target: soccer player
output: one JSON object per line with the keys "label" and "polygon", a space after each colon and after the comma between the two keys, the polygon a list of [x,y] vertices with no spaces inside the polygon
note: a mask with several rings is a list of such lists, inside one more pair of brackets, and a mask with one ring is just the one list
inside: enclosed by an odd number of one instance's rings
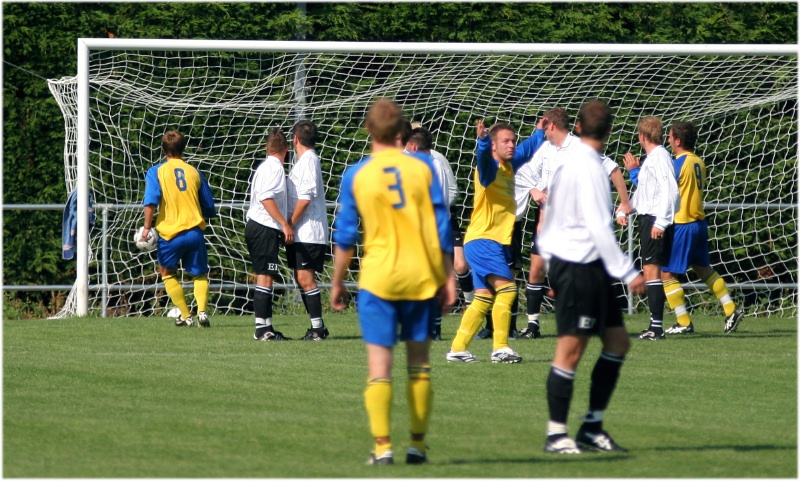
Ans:
{"label": "soccer player", "polygon": [[[177,327],[192,326],[193,322],[181,283],[174,277],[180,264],[193,277],[194,295],[198,311],[198,326],[206,328],[211,326],[206,310],[209,290],[207,250],[204,235],[206,224],[205,219],[216,217],[216,212],[210,186],[201,173],[182,159],[187,143],[186,137],[175,129],[165,133],[162,138],[162,151],[166,158],[165,162],[149,168],[146,174],[144,200],[144,228],[141,240],[147,239],[151,228],[155,227],[159,235],[157,247],[158,269],[170,299],[177,306],[181,313],[175,323]],[[156,208],[158,213],[153,225]]]}
{"label": "soccer player", "polygon": [[287,264],[294,271],[295,281],[302,290],[301,296],[310,319],[311,327],[304,336],[302,340],[321,341],[328,337],[329,333],[323,321],[322,312],[321,292],[316,282],[315,272],[323,272],[329,236],[328,229],[326,203],[320,160],[315,150],[319,130],[313,122],[306,120],[301,120],[294,125],[292,129],[295,160],[290,172],[287,183],[289,208],[291,212],[289,222],[294,231],[295,241],[286,245]]}
{"label": "soccer player", "polygon": [[[438,151],[432,148],[433,144],[431,143],[430,155],[434,158],[434,164],[439,172],[443,172],[447,178],[447,190],[446,194],[450,212],[451,231],[453,235],[453,245],[454,271],[456,276],[458,287],[461,291],[466,305],[472,302],[474,295],[474,285],[472,279],[472,272],[465,258],[463,245],[464,235],[460,223],[456,202],[460,193],[457,180],[450,164],[446,157]],[[404,138],[410,134],[410,130],[421,126],[419,123],[410,123],[410,129],[404,134]],[[434,335],[433,340],[441,340],[440,326]]]}
{"label": "soccer player", "polygon": [[497,363],[517,363],[523,359],[508,346],[511,307],[516,297],[517,289],[509,263],[513,260],[510,248],[515,220],[516,204],[514,194],[514,175],[522,164],[529,161],[544,140],[542,127],[544,120],[540,119],[532,136],[517,146],[513,128],[508,123],[496,123],[487,130],[482,120],[476,121],[477,144],[475,177],[474,207],[465,237],[465,256],[473,271],[475,294],[473,301],[464,313],[457,333],[446,356],[448,362],[475,362],[476,358],[466,349],[477,331],[486,313],[492,308],[493,340],[493,350],[490,361]]}
{"label": "soccer player", "polygon": [[[669,261],[672,223],[680,201],[673,163],[670,155],[662,144],[663,134],[663,127],[659,117],[648,116],[641,119],[638,124],[638,141],[645,151],[647,159],[642,165],[638,174],[630,173],[631,181],[638,186],[632,200],[633,208],[638,214],[638,233],[641,247],[642,267],[647,287],[647,297],[651,317],[648,329],[642,330],[637,339],[655,341],[666,339],[663,328],[663,315],[665,296],[660,267],[667,265]],[[634,171],[641,163],[628,151],[624,156],[624,163],[629,172]],[[627,225],[627,216],[617,216],[617,222],[622,225]]]}
{"label": "soccer player", "polygon": [[[545,262],[539,254],[536,244],[538,227],[545,212],[544,207],[547,198],[548,186],[556,166],[570,156],[575,147],[580,146],[580,140],[570,132],[569,118],[565,109],[557,107],[547,111],[543,115],[547,122],[544,129],[546,141],[536,153],[523,174],[526,178],[521,180],[519,172],[516,180],[534,184],[530,190],[530,195],[537,204],[539,208],[533,227],[533,238],[531,246],[529,278],[526,288],[528,326],[520,332],[520,338],[525,339],[540,338],[540,311],[546,289],[545,278]],[[623,175],[618,165],[607,156],[601,155],[603,168],[613,184],[620,198],[619,212],[626,214],[632,211]]]}
{"label": "soccer player", "polygon": [[363,232],[363,247],[357,304],[358,315],[367,354],[368,374],[364,400],[375,445],[367,464],[393,464],[390,418],[393,391],[391,375],[394,347],[398,339],[405,341],[408,379],[406,391],[410,418],[411,443],[406,456],[406,464],[419,464],[427,462],[425,439],[432,405],[430,350],[430,333],[434,317],[446,306],[452,305],[456,295],[451,256],[452,248],[447,206],[429,158],[403,153],[396,139],[402,128],[402,111],[394,101],[384,98],[377,101],[368,109],[365,126],[371,138],[371,154],[345,171],[342,180],[334,229],[334,271],[331,290],[331,306],[338,310],[346,308],[348,295],[343,282],[353,256],[358,237],[359,218]]}
{"label": "soccer player", "polygon": [[[449,207],[450,178],[453,176],[449,164],[443,156],[437,158],[432,156],[432,138],[431,134],[428,130],[421,127],[414,127],[403,136],[404,153],[413,153],[427,156],[431,161],[437,176],[438,181],[441,191],[447,195],[446,199]],[[435,318],[432,333],[432,340],[441,340],[441,333],[442,313]]]}
{"label": "soccer player", "polygon": [[268,133],[266,144],[267,157],[257,168],[252,179],[250,201],[245,229],[245,238],[256,277],[256,286],[253,297],[255,324],[254,339],[258,341],[278,341],[289,340],[281,332],[274,329],[272,320],[273,294],[272,290],[273,279],[279,275],[279,246],[282,241],[288,246],[294,242],[294,232],[287,218],[287,195],[286,178],[283,167],[288,150],[288,141],[280,129],[275,128]]}
{"label": "soccer player", "polygon": [[743,311],[737,307],[728,292],[727,285],[720,275],[711,267],[708,243],[708,226],[703,209],[703,191],[706,180],[706,168],[704,162],[694,152],[698,136],[696,127],[690,122],[676,121],[670,127],[667,139],[673,153],[675,170],[678,174],[678,186],[680,194],[680,207],[675,216],[671,254],[669,263],[663,267],[661,276],[667,301],[676,314],[677,323],[667,330],[666,334],[689,334],[695,331],[685,304],[684,291],[676,275],[685,275],[689,266],[716,296],[722,305],[726,316],[723,332],[728,333],[736,330],[744,315]]}
{"label": "soccer player", "polygon": [[[546,384],[549,415],[545,453],[580,454],[583,449],[625,452],[603,429],[603,416],[616,385],[624,358],[630,345],[621,310],[616,301],[613,288],[614,278],[622,279],[634,293],[644,293],[644,278],[634,267],[632,260],[620,250],[611,225],[612,206],[606,173],[601,164],[601,151],[612,126],[613,112],[603,101],[593,100],[581,106],[576,126],[581,142],[553,172],[546,203],[547,214],[543,220],[539,240],[539,251],[547,261],[551,285],[556,292],[555,305],[558,340]],[[568,436],[567,421],[573,390],[575,373],[589,340],[594,334],[602,339],[603,349],[592,371],[588,410],[575,440]]]}

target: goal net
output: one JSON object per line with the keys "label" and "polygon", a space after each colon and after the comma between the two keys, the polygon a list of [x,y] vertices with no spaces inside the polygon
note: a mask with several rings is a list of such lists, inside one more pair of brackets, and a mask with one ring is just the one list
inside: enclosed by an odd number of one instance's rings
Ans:
{"label": "goal net", "polygon": [[[593,97],[609,101],[617,116],[605,151],[619,163],[627,150],[640,155],[635,126],[642,116],[657,115],[667,125],[676,120],[689,120],[700,128],[697,152],[708,167],[706,198],[712,264],[725,277],[735,301],[751,315],[796,315],[797,227],[797,52],[782,50],[759,55],[719,52],[700,46],[670,46],[643,51],[644,45],[587,45],[562,54],[549,45],[396,44],[390,49],[378,44],[328,44],[321,42],[183,42],[176,46],[167,41],[104,43],[88,50],[88,183],[97,220],[89,232],[88,311],[96,315],[120,316],[163,315],[171,305],[156,272],[156,254],[138,252],[132,242],[133,230],[143,222],[141,203],[146,169],[162,161],[160,138],[167,129],[178,129],[189,137],[185,159],[200,169],[212,187],[219,215],[206,230],[210,267],[210,310],[219,314],[250,314],[254,283],[244,239],[245,217],[253,168],[265,157],[265,133],[276,126],[287,132],[300,118],[314,121],[322,134],[318,147],[332,223],[342,171],[367,153],[370,145],[362,124],[368,106],[378,97],[392,97],[402,106],[407,117],[433,131],[434,147],[450,160],[461,191],[455,211],[466,228],[471,208],[475,118],[510,122],[524,139],[531,134],[539,114],[552,107],[564,107],[573,119],[583,101]],[[76,188],[78,174],[78,77],[49,81],[66,121],[65,176],[68,192]],[[689,307],[696,312],[722,315],[719,303],[696,277],[683,278]],[[302,301],[284,262],[276,289],[276,313],[302,312]],[[618,228],[619,243],[638,260],[638,249],[629,229]],[[621,301],[635,311],[646,312],[646,303],[620,289]],[[330,260],[319,278],[325,287],[333,273]],[[61,315],[75,314],[74,291]],[[526,265],[519,278],[526,277],[530,226],[526,227]]]}

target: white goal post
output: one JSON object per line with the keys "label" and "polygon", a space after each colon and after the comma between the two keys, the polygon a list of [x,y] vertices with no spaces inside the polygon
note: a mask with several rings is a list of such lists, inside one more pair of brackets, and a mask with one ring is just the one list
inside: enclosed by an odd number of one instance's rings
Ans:
{"label": "white goal post", "polygon": [[[607,99],[617,115],[606,153],[618,160],[629,150],[638,154],[635,123],[644,115],[658,115],[667,126],[674,120],[690,120],[700,127],[697,151],[709,168],[706,196],[713,264],[727,280],[737,301],[746,303],[751,314],[788,316],[797,314],[797,151],[798,45],[563,44],[484,44],[126,39],[78,39],[78,76],[49,81],[64,115],[66,128],[65,159],[67,189],[78,189],[77,279],[63,315],[86,316],[90,310],[107,315],[162,315],[169,302],[155,273],[155,254],[134,252],[129,238],[140,221],[145,169],[160,161],[160,136],[175,127],[189,136],[188,157],[210,181],[220,215],[206,231],[211,261],[211,309],[226,313],[245,313],[252,286],[242,235],[252,164],[263,158],[263,134],[274,126],[288,132],[295,121],[306,118],[318,124],[322,138],[319,147],[330,205],[335,202],[341,171],[369,151],[366,136],[361,128],[366,108],[376,97],[394,97],[412,121],[418,121],[434,133],[434,146],[451,161],[461,192],[456,211],[465,227],[471,207],[471,174],[475,118],[509,121],[525,139],[542,111],[560,105],[573,117],[586,98]],[[718,313],[718,304],[711,294],[687,290],[689,306]],[[90,192],[98,214],[98,224],[90,233],[87,212]],[[630,231],[618,231],[624,248],[636,254]],[[292,278],[283,265],[285,287],[291,291]],[[325,286],[332,271],[326,269],[320,279]],[[698,286],[697,279],[686,278],[686,287]],[[629,298],[634,309],[640,301]]]}

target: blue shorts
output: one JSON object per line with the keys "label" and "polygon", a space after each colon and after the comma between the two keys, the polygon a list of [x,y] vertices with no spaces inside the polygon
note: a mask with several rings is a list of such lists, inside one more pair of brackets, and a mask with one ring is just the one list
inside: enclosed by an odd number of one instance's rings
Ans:
{"label": "blue shorts", "polygon": [[673,240],[670,261],[667,265],[662,267],[662,270],[674,274],[685,274],[690,265],[694,265],[703,267],[710,266],[710,259],[708,243],[708,225],[706,220],[702,220],[686,224],[674,224]]}
{"label": "blue shorts", "polygon": [[472,270],[474,287],[477,289],[488,289],[493,292],[495,289],[488,284],[487,279],[489,275],[495,275],[513,281],[514,276],[509,266],[512,262],[513,258],[510,246],[506,246],[492,240],[484,239],[476,239],[470,241],[465,244],[464,249],[465,257]]}
{"label": "blue shorts", "polygon": [[[398,340],[422,342],[428,340],[432,329],[434,320],[440,311],[436,298],[420,301],[403,300],[397,301],[390,301],[382,299],[363,289],[358,291],[357,302],[358,316],[363,338],[366,343],[389,347],[394,346]],[[400,331],[398,336],[398,326]]]}
{"label": "blue shorts", "polygon": [[205,274],[208,272],[208,258],[203,231],[198,227],[180,233],[167,241],[159,236],[157,248],[158,260],[159,265],[168,270],[177,270],[181,262],[184,270],[193,276]]}

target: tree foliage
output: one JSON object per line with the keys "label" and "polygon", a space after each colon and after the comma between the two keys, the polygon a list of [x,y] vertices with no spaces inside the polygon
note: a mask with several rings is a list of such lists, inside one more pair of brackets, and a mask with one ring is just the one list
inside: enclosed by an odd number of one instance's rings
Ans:
{"label": "tree foliage", "polygon": [[[797,12],[795,3],[578,3],[364,3],[311,3],[303,13],[293,2],[187,3],[112,2],[106,3],[6,3],[2,6],[4,49],[3,105],[4,120],[3,171],[3,204],[65,203],[67,196],[64,179],[64,127],[62,115],[47,86],[46,79],[76,74],[76,39],[86,37],[201,39],[284,40],[303,38],[308,40],[403,42],[664,43],[796,43],[797,33]],[[74,279],[74,263],[61,260],[61,212],[5,211],[3,227],[4,284],[71,284]],[[20,293],[14,295],[36,302],[52,303],[52,293]]]}

